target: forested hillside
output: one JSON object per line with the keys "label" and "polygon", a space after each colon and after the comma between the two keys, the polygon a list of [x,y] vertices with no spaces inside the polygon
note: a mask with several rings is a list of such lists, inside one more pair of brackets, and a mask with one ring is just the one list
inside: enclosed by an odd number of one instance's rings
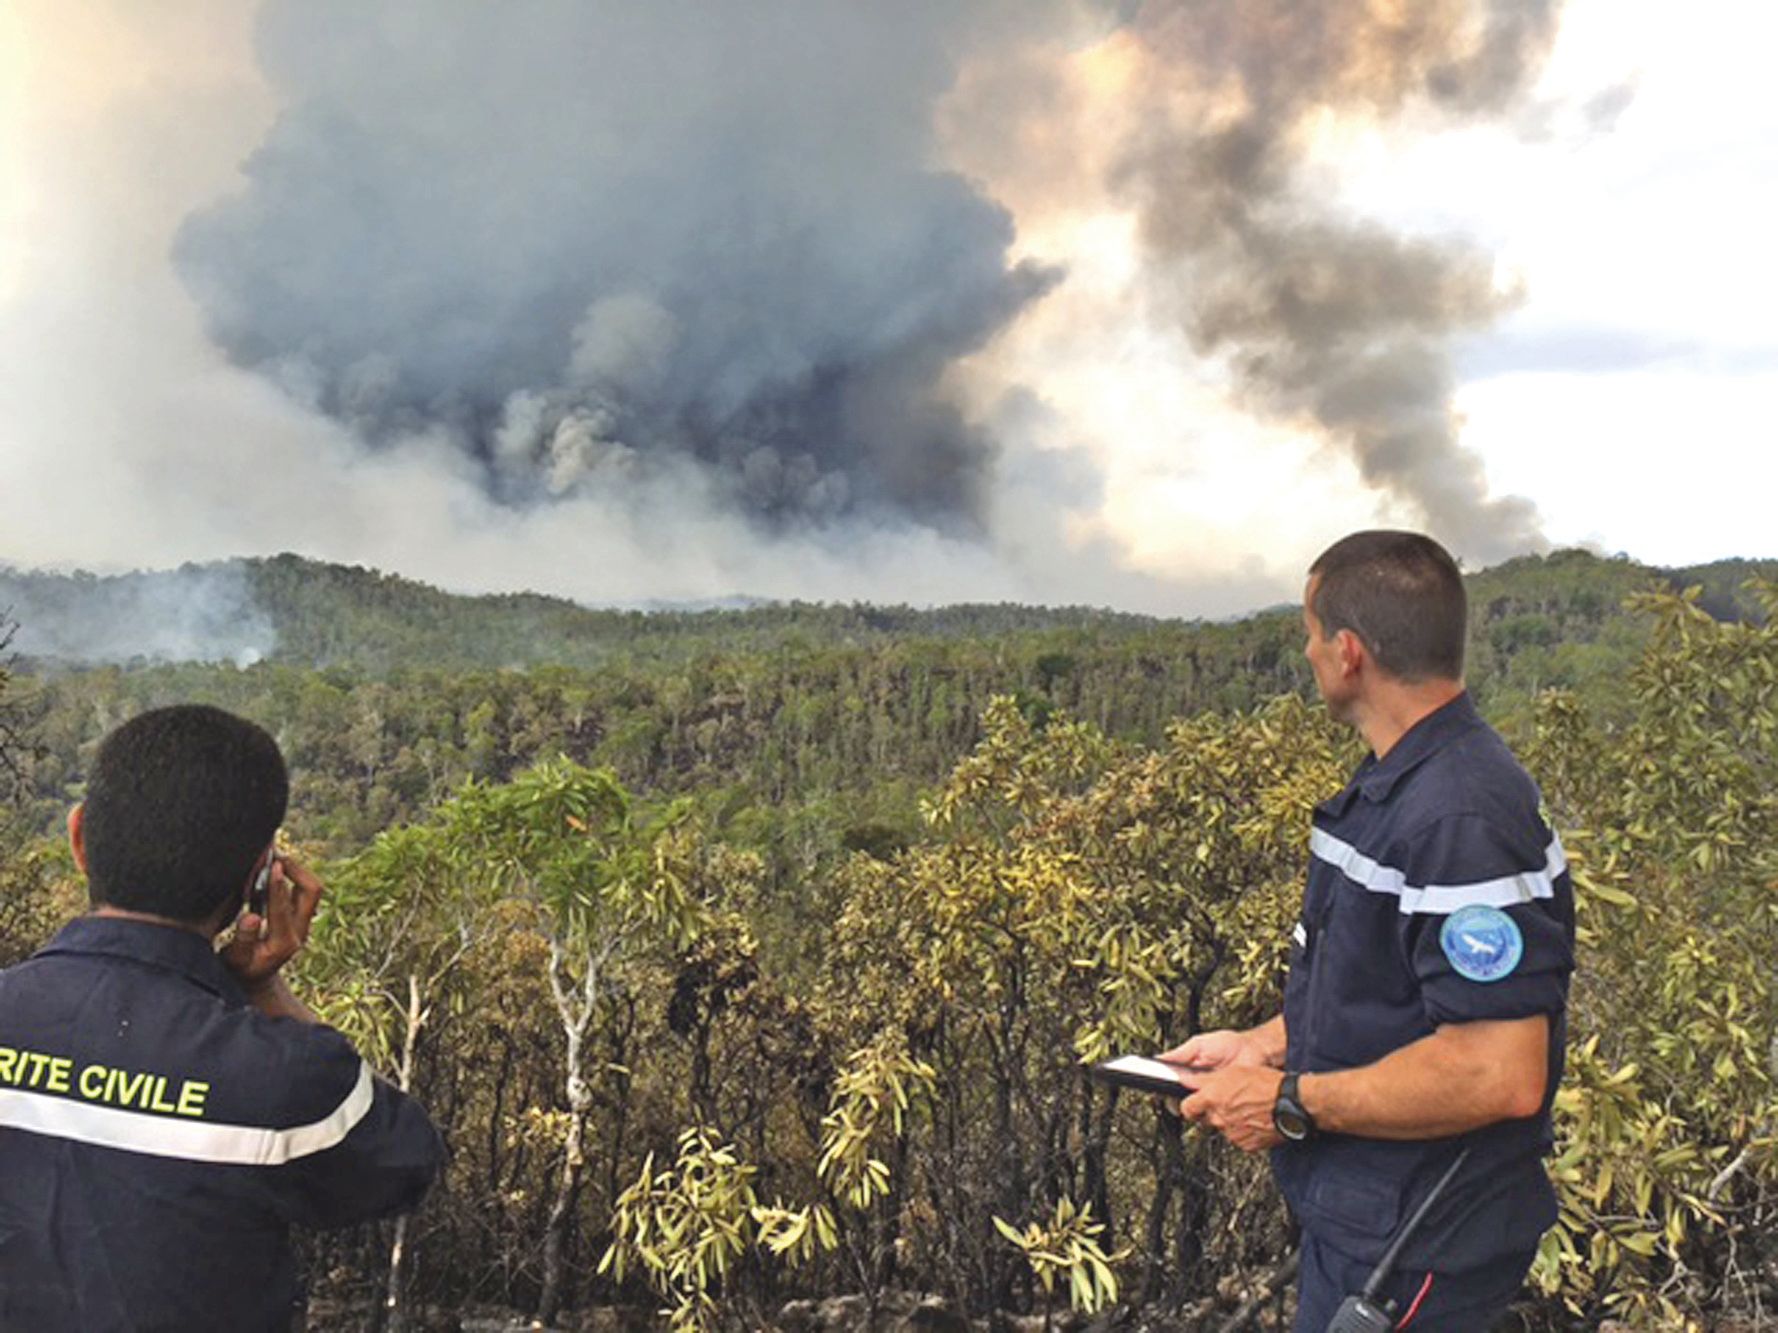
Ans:
{"label": "forested hillside", "polygon": [[[1218,625],[1026,608],[765,607],[651,614],[591,611],[543,598],[458,598],[387,576],[284,558],[228,566],[193,634],[233,626],[268,638],[262,661],[80,663],[27,656],[0,683],[0,749],[18,761],[0,869],[0,963],[28,953],[80,900],[53,831],[102,733],[146,705],[201,698],[252,716],[275,732],[294,769],[290,841],[324,865],[330,904],[304,965],[304,991],[434,1110],[453,1147],[446,1181],[403,1233],[372,1226],[312,1243],[310,1282],[352,1328],[489,1304],[561,1322],[594,1305],[666,1306],[680,1325],[766,1325],[794,1298],[856,1295],[872,1308],[924,1290],[966,1318],[1116,1306],[1197,1322],[1226,1318],[1284,1259],[1289,1234],[1261,1168],[1077,1077],[1076,1062],[1107,1050],[1152,1049],[1202,1025],[1250,1021],[1274,1006],[1311,803],[1338,786],[1355,746],[1310,700],[1294,608]],[[1472,678],[1484,708],[1527,755],[1579,871],[1584,952],[1556,1169],[1565,1212],[1538,1265],[1537,1327],[1586,1327],[1613,1316],[1647,1329],[1749,1317],[1776,1300],[1772,958],[1778,950],[1778,637],[1772,593],[1741,579],[1778,563],[1666,572],[1569,551],[1473,576]],[[9,576],[0,593],[19,621],[100,606],[121,617],[162,598],[103,580]]]}
{"label": "forested hillside", "polygon": [[[11,602],[23,644],[98,642],[94,620],[117,625],[135,616],[186,617],[184,639],[243,628],[266,636],[267,657],[251,665],[133,659],[101,667],[21,654],[15,700],[32,715],[39,754],[26,797],[34,821],[47,827],[81,787],[84,747],[142,706],[203,698],[257,719],[278,736],[295,768],[302,833],[328,851],[346,852],[392,822],[413,817],[469,777],[498,781],[554,753],[611,770],[633,791],[692,793],[745,836],[892,841],[914,832],[916,791],[940,779],[975,742],[988,700],[1010,693],[1034,719],[1060,709],[1117,739],[1157,744],[1175,716],[1250,708],[1275,695],[1308,689],[1297,611],[1282,609],[1227,623],[1164,621],[1094,611],[982,606],[932,610],[794,605],[686,613],[596,612],[541,597],[462,598],[370,571],[283,558],[119,580],[37,575],[0,580],[0,608]],[[1636,591],[1702,582],[1722,609],[1749,609],[1729,601],[1718,568],[1666,572],[1573,552],[1516,561],[1472,578],[1471,685],[1496,719],[1522,715],[1539,689],[1574,688],[1603,708],[1622,707],[1621,682],[1647,631],[1623,604]],[[183,579],[202,575],[199,615],[168,610]],[[58,626],[56,636],[30,633],[31,615]]]}
{"label": "forested hillside", "polygon": [[[1159,623],[1151,618],[1099,610],[967,605],[920,611],[899,607],[756,603],[709,609],[600,610],[537,594],[458,596],[392,574],[286,556],[106,577],[0,571],[0,604],[28,628],[18,648],[24,656],[73,663],[134,658],[170,660],[205,655],[195,633],[187,637],[194,652],[170,652],[156,643],[153,623],[172,614],[212,637],[210,658],[234,658],[229,622],[251,621],[267,640],[256,657],[313,667],[347,666],[377,674],[423,663],[449,669],[512,668],[546,664],[591,667],[618,661],[669,661],[716,651],[742,653],[839,645],[864,646],[905,638],[979,638],[1020,631],[1140,632]],[[92,626],[135,621],[138,644],[133,653],[125,635],[101,639]]]}
{"label": "forested hillside", "polygon": [[[459,597],[389,575],[286,557],[115,578],[0,573],[0,604],[19,625],[18,670],[43,682],[44,738],[55,761],[39,771],[39,787],[50,797],[78,778],[77,746],[113,719],[147,703],[203,696],[250,713],[302,751],[307,772],[387,778],[398,811],[470,774],[492,778],[553,749],[615,767],[628,783],[648,789],[747,780],[768,797],[901,775],[932,781],[970,744],[987,698],[1012,691],[1034,708],[1062,707],[1116,736],[1153,742],[1177,714],[1242,708],[1307,684],[1294,608],[1223,623],[1169,621],[1081,609],[982,606],[933,609],[792,605],[704,612],[600,612],[537,596]],[[1758,614],[1725,580],[1762,568],[1749,562],[1670,572],[1572,552],[1516,561],[1473,577],[1472,683],[1484,701],[1510,708],[1548,685],[1609,690],[1633,658],[1643,630],[1622,608],[1631,592],[1700,583],[1718,614]],[[234,661],[245,634],[262,638],[264,650]],[[207,636],[226,662],[198,662]],[[96,669],[76,649],[117,660]],[[181,633],[155,639],[173,621]]]}
{"label": "forested hillside", "polygon": [[[1142,641],[1177,649],[1188,639],[1210,657],[1249,670],[1254,664],[1243,644],[1258,629],[1261,643],[1292,639],[1294,615],[1263,613],[1225,624],[1168,620],[1087,608],[963,605],[931,609],[854,605],[761,603],[722,609],[599,610],[536,594],[461,597],[392,574],[285,556],[108,577],[18,571],[0,565],[0,609],[20,624],[19,656],[46,666],[236,659],[249,635],[264,640],[250,659],[384,674],[423,665],[448,670],[682,662],[703,656],[798,653],[827,648],[864,649],[914,641],[983,641],[1069,644]],[[1513,561],[1471,577],[1480,637],[1495,655],[1512,656],[1527,647],[1594,641],[1604,623],[1621,619],[1624,596],[1651,587],[1703,587],[1702,606],[1720,619],[1757,617],[1761,611],[1743,590],[1748,578],[1778,574],[1778,561],[1735,560],[1674,570],[1568,551]],[[170,621],[184,631],[175,639],[160,634]],[[1283,640],[1262,632],[1283,625]]]}

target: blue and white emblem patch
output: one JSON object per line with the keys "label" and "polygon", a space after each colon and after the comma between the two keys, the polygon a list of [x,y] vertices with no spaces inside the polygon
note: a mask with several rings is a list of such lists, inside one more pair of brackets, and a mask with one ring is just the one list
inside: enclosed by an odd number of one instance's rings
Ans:
{"label": "blue and white emblem patch", "polygon": [[1446,918],[1440,933],[1441,948],[1457,973],[1468,980],[1485,983],[1500,980],[1515,971],[1523,955],[1523,938],[1517,923],[1504,911],[1490,906],[1472,905],[1460,909]]}

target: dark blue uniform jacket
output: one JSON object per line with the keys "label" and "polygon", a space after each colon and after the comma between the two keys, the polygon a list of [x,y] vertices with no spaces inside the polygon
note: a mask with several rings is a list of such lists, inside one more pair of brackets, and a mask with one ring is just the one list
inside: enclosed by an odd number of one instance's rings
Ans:
{"label": "dark blue uniform jacket", "polygon": [[440,1139],[419,1105],[373,1075],[345,1039],[331,1028],[266,1016],[253,1009],[205,939],[168,926],[86,916],[73,922],[32,959],[0,973],[0,1328],[7,1330],[257,1330],[289,1328],[299,1291],[288,1240],[290,1224],[339,1225],[414,1207],[443,1159]]}
{"label": "dark blue uniform jacket", "polygon": [[1550,1108],[1564,1063],[1566,994],[1573,965],[1574,916],[1571,883],[1560,843],[1541,817],[1537,788],[1465,694],[1418,723],[1379,761],[1367,757],[1344,791],[1315,810],[1304,912],[1295,932],[1285,999],[1287,1069],[1319,1073],[1367,1065],[1447,1024],[1548,1015],[1552,1025],[1544,1107],[1534,1117],[1497,1123],[1454,1139],[1392,1143],[1329,1133],[1275,1150],[1273,1167],[1301,1224],[1326,1244],[1369,1263],[1376,1260],[1401,1222],[1464,1145],[1472,1151],[1461,1174],[1402,1258],[1406,1267],[1459,1273],[1532,1248],[1557,1216],[1554,1195],[1541,1161],[1551,1146]]}

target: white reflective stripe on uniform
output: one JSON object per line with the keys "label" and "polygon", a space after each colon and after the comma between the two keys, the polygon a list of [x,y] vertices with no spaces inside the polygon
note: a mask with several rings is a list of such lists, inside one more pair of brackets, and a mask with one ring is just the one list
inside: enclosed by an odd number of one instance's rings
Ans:
{"label": "white reflective stripe on uniform", "polygon": [[1552,834],[1543,868],[1466,884],[1410,886],[1404,872],[1371,859],[1343,841],[1318,828],[1312,830],[1310,845],[1313,856],[1340,870],[1346,877],[1368,891],[1397,896],[1401,913],[1448,915],[1464,907],[1475,905],[1502,908],[1554,896],[1554,880],[1568,869],[1559,837]]}
{"label": "white reflective stripe on uniform", "polygon": [[327,1117],[309,1124],[279,1130],[149,1114],[20,1089],[0,1089],[0,1126],[148,1155],[209,1163],[275,1166],[337,1146],[368,1112],[375,1096],[370,1068],[361,1059],[358,1079],[344,1100]]}
{"label": "white reflective stripe on uniform", "polygon": [[1293,942],[1300,947],[1307,947],[1307,934],[1305,924],[1299,920],[1294,927],[1292,935]]}

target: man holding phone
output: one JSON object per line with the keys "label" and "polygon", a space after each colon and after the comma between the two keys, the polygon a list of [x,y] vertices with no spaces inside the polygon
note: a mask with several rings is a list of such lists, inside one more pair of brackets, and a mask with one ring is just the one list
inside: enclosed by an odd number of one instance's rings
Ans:
{"label": "man holding phone", "polygon": [[291,1223],[333,1227],[411,1208],[423,1197],[443,1160],[440,1138],[418,1104],[375,1076],[342,1036],[322,1023],[292,992],[282,968],[304,945],[324,888],[312,873],[274,848],[288,799],[288,775],[274,740],[258,726],[212,707],[181,706],[142,713],[101,741],[83,802],[69,814],[70,847],[88,883],[92,912],[67,925],[38,955],[0,974],[0,1329],[289,1329],[301,1298],[288,1238]]}
{"label": "man holding phone", "polygon": [[1272,1148],[1275,1174],[1303,1229],[1297,1333],[1325,1331],[1343,1297],[1358,1292],[1402,1222],[1467,1148],[1447,1190],[1405,1246],[1388,1297],[1399,1327],[1485,1331],[1509,1306],[1557,1209],[1542,1159],[1552,1144],[1550,1111],[1564,1063],[1566,986],[1573,966],[1573,892],[1560,844],[1540,816],[1538,789],[1472,705],[1461,680],[1468,608],[1459,569],[1445,549],[1421,534],[1374,531],[1343,538],[1312,565],[1305,596],[1306,654],[1332,716],[1358,729],[1372,749],[1343,792],[1315,808],[1303,916],[1295,928],[1282,1014],[1251,1030],[1200,1033],[1163,1058],[1212,1070],[1182,1076],[1193,1092],[1180,1109],[1248,1152]]}

